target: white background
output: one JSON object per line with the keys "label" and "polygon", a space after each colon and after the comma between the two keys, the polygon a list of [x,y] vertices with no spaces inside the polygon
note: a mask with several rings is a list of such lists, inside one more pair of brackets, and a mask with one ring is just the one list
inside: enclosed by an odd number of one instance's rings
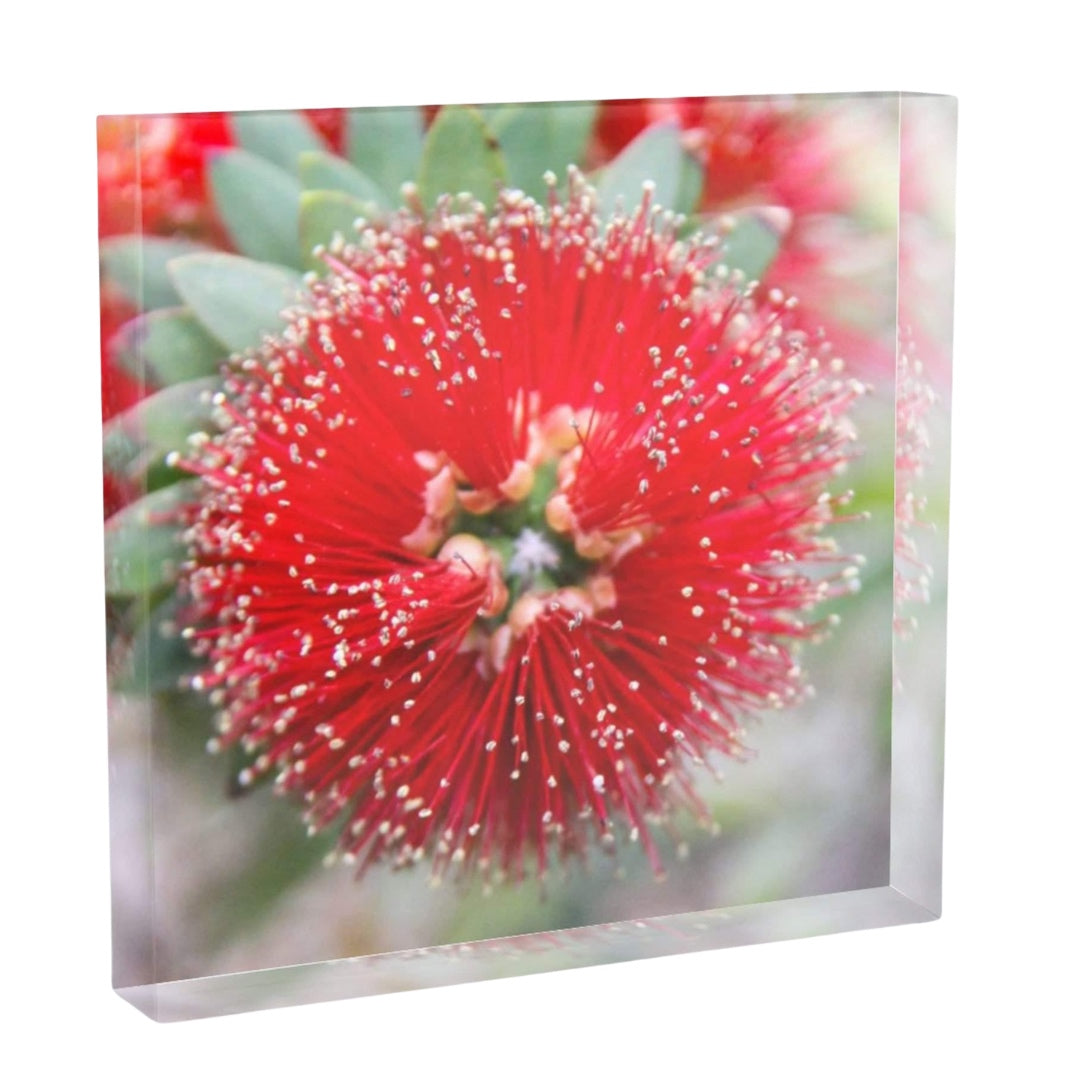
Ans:
{"label": "white background", "polygon": [[[1038,0],[1013,9],[1005,25],[953,15],[945,3],[626,4],[603,13],[587,3],[339,4],[317,1],[289,7],[258,4],[241,17],[223,4],[103,3],[20,30],[9,21],[5,67],[3,201],[3,401],[3,662],[0,868],[8,1060],[17,1076],[67,1076],[92,1068],[117,1077],[426,1076],[832,1076],[1075,1075],[1075,903],[1078,601],[1074,504],[1077,498],[1077,102],[1073,34]],[[93,115],[99,112],[866,89],[931,90],[959,95],[961,124],[944,919],[929,924],[169,1026],[153,1025],[109,990],[105,705],[102,630]]]}

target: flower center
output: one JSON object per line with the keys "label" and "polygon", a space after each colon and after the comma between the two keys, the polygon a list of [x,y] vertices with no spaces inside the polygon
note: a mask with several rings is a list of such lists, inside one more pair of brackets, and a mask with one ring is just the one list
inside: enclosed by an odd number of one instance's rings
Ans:
{"label": "flower center", "polygon": [[561,561],[560,553],[552,538],[531,527],[524,527],[513,545],[511,557],[507,565],[507,572],[511,577],[520,579],[528,589],[536,582],[543,571],[557,571]]}
{"label": "flower center", "polygon": [[615,605],[616,599],[610,571],[615,545],[600,534],[583,534],[577,527],[567,494],[581,454],[578,431],[586,418],[563,405],[532,424],[529,461],[518,461],[497,491],[472,489],[453,463],[436,453],[418,455],[418,460],[431,476],[425,488],[425,515],[420,525],[402,541],[409,548],[435,556],[461,574],[486,580],[488,586],[466,646],[480,650],[491,669],[500,670],[512,639],[527,633],[538,617],[557,609],[575,615],[589,616]]}
{"label": "flower center", "polygon": [[484,544],[506,587],[508,605],[527,595],[541,596],[563,588],[584,585],[595,566],[595,561],[578,554],[571,535],[555,531],[548,519],[548,506],[558,491],[558,464],[550,461],[534,469],[532,485],[527,495],[518,502],[499,504],[491,510],[477,514],[461,508],[451,519],[449,544],[462,533],[476,537]]}

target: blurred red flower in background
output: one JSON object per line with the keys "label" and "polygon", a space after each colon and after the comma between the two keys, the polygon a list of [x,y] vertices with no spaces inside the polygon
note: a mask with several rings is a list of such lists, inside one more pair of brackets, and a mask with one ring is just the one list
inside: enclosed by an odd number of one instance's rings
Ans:
{"label": "blurred red flower in background", "polygon": [[772,204],[786,207],[794,214],[841,211],[850,204],[852,194],[836,164],[823,122],[776,101],[692,98],[688,99],[608,101],[603,104],[595,133],[607,156],[613,156],[650,124],[672,120],[688,133],[688,143],[698,154],[706,172],[701,204],[704,210],[731,209],[741,205]]}
{"label": "blurred red flower in background", "polygon": [[643,205],[605,227],[581,179],[572,179],[569,198],[543,209],[519,193],[503,193],[492,216],[445,200],[425,219],[403,212],[328,259],[331,273],[292,314],[290,332],[239,361],[228,385],[228,428],[186,455],[203,491],[188,534],[193,554],[184,574],[190,640],[205,666],[195,681],[221,708],[220,745],[242,744],[253,758],[241,781],[275,773],[280,789],[303,795],[313,829],[342,821],[341,850],[360,864],[430,860],[436,877],[453,868],[518,878],[599,843],[641,842],[657,872],[662,863],[649,826],[681,807],[708,816],[694,789],[692,766],[740,752],[743,720],[798,697],[802,683],[792,644],[821,632],[809,610],[848,586],[850,575],[822,530],[835,516],[827,485],[851,452],[846,410],[858,390],[790,320],[790,307],[776,291],[755,302],[706,271],[716,252],[677,240],[670,219]]}
{"label": "blurred red flower in background", "polygon": [[[207,178],[208,154],[215,149],[234,146],[235,140],[227,113],[191,114],[136,117],[100,117],[98,123],[98,167],[99,237],[134,234],[197,239],[222,250],[231,250],[228,236],[214,210]],[[122,298],[105,292],[102,305],[103,420],[125,408],[141,396],[136,382],[109,362],[106,346],[116,329],[136,312]],[[335,109],[310,110],[306,117],[332,150],[340,152],[344,141],[345,112]]]}
{"label": "blurred red flower in background", "polygon": [[[107,116],[98,118],[98,211],[99,239],[128,235],[190,238],[223,250],[231,250],[229,237],[214,209],[208,185],[207,167],[212,150],[234,146],[235,140],[228,113],[193,113],[155,116]],[[120,365],[115,354],[119,329],[138,313],[131,301],[103,282],[101,296],[100,338],[103,421],[112,418],[136,403],[146,391],[139,379]],[[343,110],[310,110],[308,119],[330,147],[340,152],[344,140],[345,116]],[[104,500],[106,517],[134,495],[119,477],[106,474]]]}
{"label": "blurred red flower in background", "polygon": [[[763,278],[764,287],[778,287],[799,298],[798,323],[809,332],[821,332],[861,373],[890,370],[895,358],[891,342],[883,340],[863,321],[880,307],[881,286],[866,279],[866,270],[881,262],[880,253],[851,223],[858,196],[851,162],[846,161],[828,110],[814,111],[792,100],[692,99],[611,101],[603,103],[596,129],[596,144],[602,161],[613,156],[652,123],[675,122],[683,129],[685,145],[700,159],[705,173],[699,209],[704,215],[756,206],[782,207],[790,216],[776,256]],[[845,131],[858,121],[845,113]]]}
{"label": "blurred red flower in background", "polygon": [[[207,149],[232,143],[224,114],[190,114],[181,116],[100,117],[98,121],[98,222],[100,239],[123,234],[185,235],[228,247],[223,230],[214,216],[207,195],[204,159]],[[101,300],[102,419],[107,419],[135,403],[143,393],[137,378],[119,368],[110,355],[109,343],[120,326],[137,313],[129,301],[103,284]]]}
{"label": "blurred red flower in background", "polygon": [[98,124],[99,233],[103,237],[131,232],[136,228],[153,235],[167,236],[178,233],[201,238],[212,234],[216,240],[224,239],[212,215],[207,196],[204,159],[207,149],[233,144],[224,113],[134,117],[100,117]]}
{"label": "blurred red flower in background", "polygon": [[339,155],[343,153],[345,148],[347,111],[342,109],[313,109],[304,111],[308,119],[334,152]]}

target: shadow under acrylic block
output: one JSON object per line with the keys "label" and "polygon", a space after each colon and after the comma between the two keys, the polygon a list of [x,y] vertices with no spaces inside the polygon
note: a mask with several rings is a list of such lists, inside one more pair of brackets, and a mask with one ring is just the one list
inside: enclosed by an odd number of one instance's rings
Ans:
{"label": "shadow under acrylic block", "polygon": [[939,913],[955,100],[936,96],[882,94],[117,117],[99,119],[103,420],[115,988],[149,1016],[169,1020],[928,919]]}

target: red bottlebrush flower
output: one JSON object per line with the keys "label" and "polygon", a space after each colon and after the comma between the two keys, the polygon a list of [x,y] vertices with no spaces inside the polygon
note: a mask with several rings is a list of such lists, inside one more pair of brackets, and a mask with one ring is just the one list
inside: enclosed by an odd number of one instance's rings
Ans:
{"label": "red bottlebrush flower", "polygon": [[180,234],[223,242],[223,233],[211,210],[206,190],[205,157],[209,149],[232,145],[224,113],[134,117],[100,117],[98,125],[99,235],[103,237],[139,230],[154,235]]}
{"label": "red bottlebrush flower", "polygon": [[[98,121],[98,170],[99,238],[131,233],[168,236],[178,234],[211,240],[219,246],[227,246],[224,231],[211,211],[206,188],[204,159],[207,149],[231,144],[223,114],[193,114],[180,116],[100,117]],[[139,400],[143,389],[137,380],[119,368],[110,354],[110,341],[120,326],[137,312],[123,298],[105,289],[101,298],[101,347],[102,417],[105,421]],[[107,513],[124,502],[119,482],[106,476],[105,504]]]}
{"label": "red bottlebrush flower", "polygon": [[702,208],[709,210],[731,209],[745,205],[780,205],[797,214],[841,211],[850,205],[853,196],[834,167],[835,151],[821,122],[808,114],[778,101],[693,98],[688,99],[605,101],[597,123],[596,135],[606,156],[614,155],[645,128],[657,122],[674,121],[686,132],[688,145],[700,156],[705,172]]}
{"label": "red bottlebrush flower", "polygon": [[342,154],[345,148],[346,130],[346,111],[339,109],[328,109],[305,110],[305,115],[336,154]]}
{"label": "red bottlebrush flower", "polygon": [[518,878],[601,843],[641,842],[659,872],[650,823],[683,806],[706,815],[693,787],[692,766],[741,751],[743,719],[798,697],[802,681],[792,648],[821,629],[808,613],[824,598],[849,587],[825,528],[834,514],[827,484],[849,454],[848,406],[860,387],[839,377],[803,334],[787,329],[791,304],[775,293],[759,303],[726,285],[707,242],[679,242],[672,219],[648,205],[605,226],[593,210],[592,193],[573,173],[569,198],[543,208],[517,191],[502,194],[494,214],[445,199],[427,219],[405,211],[327,258],[330,274],[294,312],[290,332],[237,362],[225,406],[231,424],[190,456],[204,493],[190,529],[188,638],[206,663],[195,681],[222,707],[219,744],[241,743],[254,758],[242,781],[273,772],[281,789],[303,795],[313,829],[343,820],[342,852],[359,863],[432,861],[435,876],[455,867]]}
{"label": "red bottlebrush flower", "polygon": [[781,206],[791,215],[776,258],[764,276],[764,284],[799,297],[798,323],[811,334],[822,330],[834,348],[866,372],[890,372],[896,358],[892,344],[878,339],[873,325],[888,325],[892,313],[891,290],[877,280],[893,249],[878,245],[852,225],[851,216],[857,197],[834,120],[784,100],[694,99],[609,101],[603,104],[596,128],[598,150],[605,161],[651,124],[673,120],[684,130],[686,146],[700,158],[705,172],[699,210],[705,213],[725,212],[753,206]]}
{"label": "red bottlebrush flower", "polygon": [[[224,231],[213,210],[207,184],[208,152],[233,146],[236,142],[226,113],[192,114],[160,116],[123,116],[98,118],[99,235],[103,237],[136,231],[163,236],[178,234],[209,241],[218,247],[230,247]],[[308,110],[305,115],[330,148],[339,154],[344,146],[346,112],[336,109]]]}
{"label": "red bottlebrush flower", "polygon": [[922,362],[917,358],[915,341],[907,336],[898,352],[897,375],[894,515],[894,631],[901,636],[911,635],[918,623],[909,610],[913,604],[929,603],[931,567],[920,554],[916,534],[919,527],[925,526],[924,515],[927,501],[920,489],[930,445],[927,419],[936,401],[936,396],[924,372]]}

